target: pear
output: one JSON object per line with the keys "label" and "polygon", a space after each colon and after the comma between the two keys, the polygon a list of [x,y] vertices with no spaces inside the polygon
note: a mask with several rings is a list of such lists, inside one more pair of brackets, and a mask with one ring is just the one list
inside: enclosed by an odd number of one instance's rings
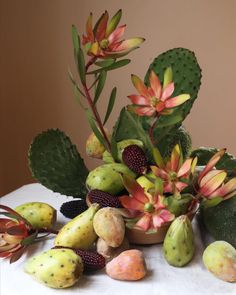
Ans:
{"label": "pear", "polygon": [[93,218],[95,214],[99,208],[98,204],[94,203],[85,211],[73,219],[64,226],[59,232],[54,242],[55,246],[62,246],[66,247],[77,248],[85,250],[89,249],[93,244],[97,237],[97,236],[94,230],[93,223]]}

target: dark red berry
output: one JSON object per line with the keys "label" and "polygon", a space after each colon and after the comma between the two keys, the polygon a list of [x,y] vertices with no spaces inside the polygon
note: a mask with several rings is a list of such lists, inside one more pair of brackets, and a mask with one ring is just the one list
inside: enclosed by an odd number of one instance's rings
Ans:
{"label": "dark red berry", "polygon": [[71,201],[63,203],[60,209],[60,212],[66,217],[71,219],[75,217],[83,212],[88,209],[88,207],[85,200],[75,200]]}
{"label": "dark red berry", "polygon": [[147,159],[145,154],[142,148],[141,148],[137,145],[128,145],[124,150],[122,154],[122,159],[126,166],[133,171],[138,174],[143,174],[146,172],[147,168]]}
{"label": "dark red berry", "polygon": [[52,249],[69,249],[73,250],[76,254],[80,256],[83,262],[85,272],[89,272],[99,270],[105,267],[105,258],[100,254],[95,251],[91,251],[78,249],[74,248],[59,246],[57,246]]}
{"label": "dark red berry", "polygon": [[118,197],[112,195],[106,192],[100,191],[102,190],[91,190],[88,194],[87,196],[90,202],[93,203],[97,203],[102,207],[114,207],[118,208],[122,206],[121,205]]}

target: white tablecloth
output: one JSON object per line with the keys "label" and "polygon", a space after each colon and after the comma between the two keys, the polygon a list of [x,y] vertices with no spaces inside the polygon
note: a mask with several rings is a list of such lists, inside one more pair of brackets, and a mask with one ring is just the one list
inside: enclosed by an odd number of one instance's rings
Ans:
{"label": "white tablecloth", "polygon": [[[142,247],[138,248],[143,250],[149,271],[147,277],[140,281],[136,282],[126,282],[113,280],[102,271],[92,275],[83,276],[75,286],[71,288],[62,290],[57,290],[51,289],[39,283],[23,271],[23,266],[27,258],[35,254],[39,253],[52,247],[54,238],[53,236],[46,240],[31,246],[29,251],[18,261],[10,266],[8,260],[2,260],[0,267],[0,295],[48,295],[59,294],[63,295],[82,294],[125,295],[123,294],[136,295],[141,295],[145,294],[152,295],[225,295],[233,294],[236,295],[236,284],[223,282],[217,279],[205,269],[201,259],[203,250],[203,247],[196,223],[194,223],[194,228],[196,239],[196,252],[193,261],[185,267],[181,268],[170,267],[165,260],[162,253],[162,245],[157,245]],[[73,199],[53,192],[38,184],[30,184],[24,186],[0,199],[1,203],[13,208],[25,202],[36,201],[46,202],[59,210],[61,203]],[[68,220],[61,215],[58,210],[58,225],[64,224]]]}

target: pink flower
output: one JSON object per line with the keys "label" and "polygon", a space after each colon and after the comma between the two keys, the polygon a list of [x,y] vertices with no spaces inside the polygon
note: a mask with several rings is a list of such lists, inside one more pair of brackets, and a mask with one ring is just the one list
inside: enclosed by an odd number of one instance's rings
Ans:
{"label": "pink flower", "polygon": [[154,156],[157,166],[151,166],[151,169],[155,176],[160,177],[164,182],[164,193],[171,193],[177,195],[185,188],[188,186],[190,176],[193,172],[195,168],[197,162],[197,158],[190,158],[183,162],[183,157],[182,152],[178,144],[173,148],[170,159],[165,163],[158,149],[154,149]]}
{"label": "pink flower", "polygon": [[224,154],[226,149],[222,149],[216,153],[209,161],[203,170],[199,175],[198,178],[199,194],[203,197],[207,199],[212,199],[218,197],[225,199],[228,199],[233,196],[236,195],[236,178],[233,178],[226,183],[224,183],[225,180],[227,176],[227,173],[223,170],[221,170],[213,169],[216,164],[221,158]]}
{"label": "pink flower", "polygon": [[142,43],[146,40],[143,38],[134,38],[126,40],[122,40],[123,35],[125,31],[126,25],[122,25],[117,27],[121,18],[122,12],[120,9],[111,19],[108,23],[109,16],[107,11],[101,16],[93,28],[92,21],[93,16],[91,12],[89,16],[86,25],[86,35],[83,35],[82,45],[85,45],[88,54],[94,56],[101,58],[115,58],[123,56],[135,49]]}
{"label": "pink flower", "polygon": [[139,219],[135,222],[134,228],[136,228],[145,231],[152,230],[156,230],[164,224],[169,222],[173,220],[175,216],[168,211],[163,203],[164,196],[161,195],[161,190],[156,192],[152,195],[148,193],[145,193],[144,189],[133,179],[127,176],[123,177],[124,184],[126,188],[130,194],[130,196],[123,196],[119,198],[123,207],[137,213],[133,214]]}
{"label": "pink flower", "polygon": [[176,107],[182,104],[190,98],[190,94],[183,94],[173,97],[171,97],[174,91],[174,82],[172,82],[172,72],[171,68],[167,68],[164,74],[164,82],[162,87],[161,83],[157,75],[152,71],[150,72],[149,81],[150,87],[146,86],[142,80],[138,76],[134,75],[131,76],[132,81],[134,86],[137,90],[139,94],[137,95],[132,95],[128,96],[134,105],[136,105],[135,111],[138,115],[143,116],[153,116],[157,114],[166,115],[170,114],[172,112],[172,108]]}

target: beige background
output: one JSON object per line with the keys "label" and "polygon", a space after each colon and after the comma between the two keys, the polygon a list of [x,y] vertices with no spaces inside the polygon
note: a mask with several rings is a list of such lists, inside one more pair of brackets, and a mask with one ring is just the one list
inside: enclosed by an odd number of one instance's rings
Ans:
{"label": "beige background", "polygon": [[[130,81],[130,74],[135,73],[143,77],[149,64],[156,55],[170,48],[181,46],[189,48],[195,51],[203,71],[203,82],[199,97],[191,113],[185,123],[193,138],[194,146],[204,145],[208,146],[227,147],[230,152],[236,154],[235,127],[235,110],[236,106],[235,87],[236,49],[235,31],[236,27],[236,1],[204,0],[199,1],[187,0],[166,1],[153,0],[139,1],[131,0],[127,1],[57,0],[14,0],[0,0],[0,70],[1,76],[0,95],[0,132],[1,136],[0,155],[0,193],[4,194],[22,185],[33,181],[30,175],[27,165],[27,152],[29,144],[35,135],[48,128],[57,127],[65,131],[77,145],[81,154],[85,156],[84,143],[89,131],[84,115],[73,97],[71,84],[67,76],[67,68],[69,64],[73,68],[73,55],[70,31],[72,23],[76,24],[80,32],[84,32],[84,26],[88,13],[92,10],[97,17],[106,9],[112,14],[120,8],[124,9],[122,22],[128,25],[126,37],[142,36],[148,39],[141,48],[130,55],[132,63],[125,68],[110,73],[100,109],[102,111],[110,91],[114,85],[118,85],[118,98],[112,119],[107,126],[111,128],[121,106],[128,103],[126,96],[134,91]],[[86,158],[89,168],[95,164]]]}

